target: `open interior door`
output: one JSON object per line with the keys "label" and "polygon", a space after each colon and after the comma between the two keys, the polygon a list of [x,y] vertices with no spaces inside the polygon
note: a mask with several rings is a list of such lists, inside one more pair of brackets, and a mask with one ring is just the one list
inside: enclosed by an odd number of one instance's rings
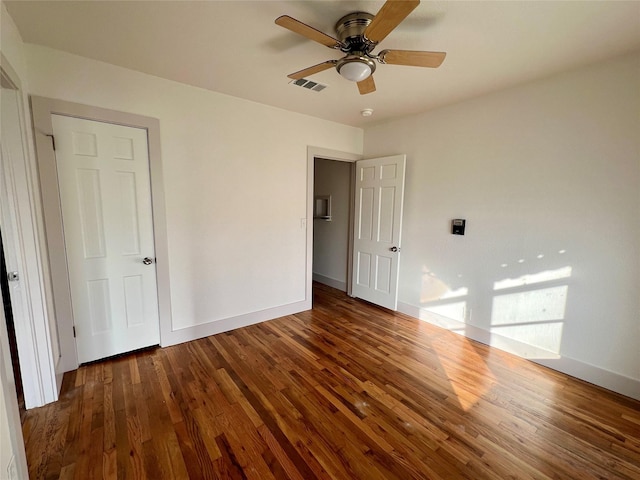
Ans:
{"label": "open interior door", "polygon": [[352,290],[353,296],[393,310],[397,310],[397,297],[404,187],[406,155],[397,155],[388,157],[361,160],[356,162],[354,240]]}
{"label": "open interior door", "polygon": [[56,158],[64,232],[78,359],[79,364],[159,344],[159,324],[154,235],[152,215],[147,131],[143,129],[60,115],[51,115],[56,144]]}

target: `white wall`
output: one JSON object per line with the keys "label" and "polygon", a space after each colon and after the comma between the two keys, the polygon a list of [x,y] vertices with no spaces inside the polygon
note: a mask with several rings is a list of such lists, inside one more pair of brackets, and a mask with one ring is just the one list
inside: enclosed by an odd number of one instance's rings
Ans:
{"label": "white wall", "polygon": [[162,158],[165,189],[171,280],[171,298],[174,335],[162,337],[165,344],[213,333],[218,327],[204,327],[216,323],[230,329],[255,320],[255,312],[282,312],[278,308],[311,300],[305,298],[306,258],[306,164],[307,146],[312,145],[347,152],[362,153],[362,130],[294,113],[177,83],[39,46],[27,45],[30,93],[37,95],[154,117],[160,120]]}
{"label": "white wall", "polygon": [[324,159],[315,159],[314,186],[314,195],[331,195],[331,221],[320,219],[314,219],[313,270],[314,280],[324,283],[344,291],[347,289],[347,275],[349,227],[349,214],[351,202],[350,190],[351,178],[351,163]]}
{"label": "white wall", "polygon": [[8,13],[3,1],[1,2],[0,13],[0,20],[1,24],[0,31],[0,48],[3,54],[9,61],[24,85],[27,78],[27,72],[26,59],[24,55],[24,45],[17,27]]}
{"label": "white wall", "polygon": [[[523,355],[629,395],[640,397],[640,219],[640,57],[636,54],[418,115],[365,129],[365,157],[401,153],[408,155],[399,298],[404,311],[496,344],[507,336]],[[467,235],[455,237],[449,233],[452,218],[467,218]]]}

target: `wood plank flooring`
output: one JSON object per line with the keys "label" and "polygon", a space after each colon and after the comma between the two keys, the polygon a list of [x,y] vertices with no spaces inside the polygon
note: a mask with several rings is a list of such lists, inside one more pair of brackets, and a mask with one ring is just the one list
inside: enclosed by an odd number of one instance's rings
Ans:
{"label": "wood plank flooring", "polygon": [[431,479],[640,479],[640,402],[607,391],[419,321],[354,300],[331,288],[316,285],[314,310],[168,348],[134,354],[86,366],[65,376],[61,399],[54,404],[28,411],[23,427],[31,478],[236,479]]}

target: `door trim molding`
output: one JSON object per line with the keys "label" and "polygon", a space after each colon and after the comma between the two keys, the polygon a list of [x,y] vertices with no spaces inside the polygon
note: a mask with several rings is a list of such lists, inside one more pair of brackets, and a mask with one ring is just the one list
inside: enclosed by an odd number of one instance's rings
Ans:
{"label": "door trim molding", "polygon": [[156,259],[160,338],[162,346],[171,332],[171,315],[169,262],[164,189],[160,144],[160,124],[158,119],[134,114],[60,100],[36,96],[30,96],[34,130],[34,137],[42,197],[47,243],[49,254],[51,276],[57,280],[52,283],[55,313],[60,339],[61,357],[58,374],[78,368],[77,352],[73,332],[73,315],[71,305],[71,296],[65,249],[60,200],[54,150],[51,138],[53,134],[51,115],[55,114],[144,129],[147,131],[151,187],[152,210]]}
{"label": "door trim molding", "polygon": [[25,299],[29,307],[24,313],[27,325],[23,325],[24,329],[16,329],[20,367],[23,380],[23,389],[26,408],[37,407],[56,400],[58,396],[55,368],[54,348],[50,327],[50,316],[47,286],[47,272],[40,261],[46,256],[42,250],[42,229],[39,214],[38,182],[28,142],[29,136],[24,94],[19,76],[4,55],[0,53],[0,69],[3,87],[17,91],[17,106],[26,188],[18,198],[14,198],[15,217],[18,223],[15,227],[21,232],[19,242],[23,257],[19,259]]}
{"label": "door trim molding", "polygon": [[307,183],[306,238],[307,242],[306,247],[306,272],[305,309],[312,309],[313,257],[313,215],[314,193],[314,165],[315,159],[321,159],[334,160],[352,163],[350,194],[351,199],[349,225],[348,263],[347,282],[347,294],[351,296],[351,286],[353,243],[353,208],[355,200],[353,186],[353,166],[357,160],[361,160],[363,155],[312,146],[308,146],[307,151]]}

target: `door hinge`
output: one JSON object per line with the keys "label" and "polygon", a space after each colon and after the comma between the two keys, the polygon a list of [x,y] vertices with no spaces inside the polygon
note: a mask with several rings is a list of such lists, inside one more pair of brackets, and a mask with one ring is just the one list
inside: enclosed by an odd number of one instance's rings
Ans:
{"label": "door hinge", "polygon": [[55,139],[54,135],[50,134],[46,134],[46,136],[50,137],[52,141],[52,146],[54,151],[56,150],[56,146]]}
{"label": "door hinge", "polygon": [[71,327],[73,328],[73,337],[76,338],[76,328],[75,326]]}

